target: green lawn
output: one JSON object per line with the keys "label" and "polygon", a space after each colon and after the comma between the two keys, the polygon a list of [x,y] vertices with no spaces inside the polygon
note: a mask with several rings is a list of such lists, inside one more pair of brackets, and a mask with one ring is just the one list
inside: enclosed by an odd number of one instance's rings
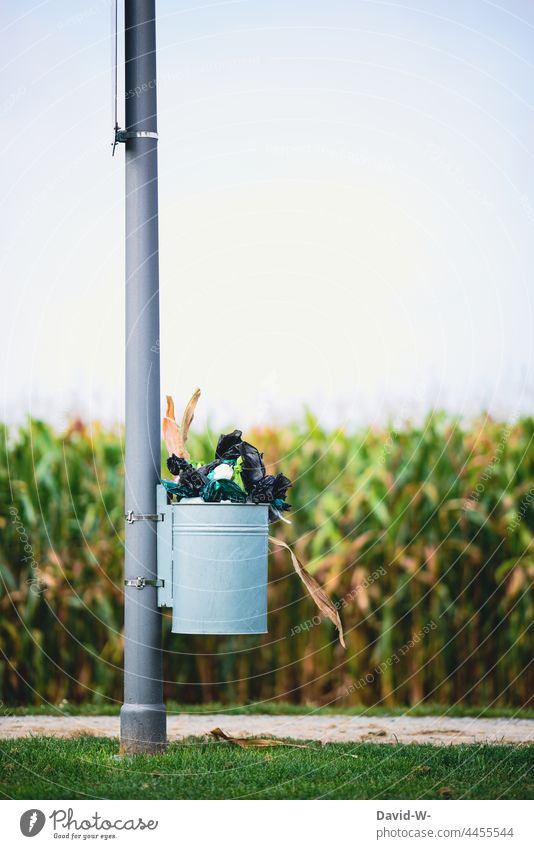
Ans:
{"label": "green lawn", "polygon": [[[534,719],[534,708],[487,707],[479,706],[446,705],[426,703],[411,707],[354,706],[348,707],[337,707],[333,705],[322,708],[312,704],[298,705],[277,701],[270,701],[241,705],[225,705],[221,703],[213,703],[201,705],[179,704],[175,702],[167,702],[168,714],[177,713],[196,714],[219,713],[223,715],[250,714],[308,715],[312,714],[335,715],[394,716],[407,715],[420,716],[483,717],[488,718],[509,717]],[[64,701],[58,705],[43,704],[38,706],[33,705],[14,707],[4,706],[4,715],[118,715],[121,704],[110,702],[76,704]]]}
{"label": "green lawn", "polygon": [[534,798],[534,746],[451,746],[367,744],[309,744],[309,748],[241,749],[226,743],[195,738],[172,745],[162,755],[117,759],[118,741],[104,738],[83,738],[64,740],[41,738],[0,741],[0,792],[5,798],[26,799],[157,799],[317,799],[432,799],[436,798],[477,799],[515,799]]}

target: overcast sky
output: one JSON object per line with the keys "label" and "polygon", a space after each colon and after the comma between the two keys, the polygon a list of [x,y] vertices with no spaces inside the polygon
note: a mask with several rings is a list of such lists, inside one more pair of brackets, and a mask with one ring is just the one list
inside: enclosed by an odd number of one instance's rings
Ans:
{"label": "overcast sky", "polygon": [[[308,405],[328,423],[359,424],[383,419],[392,411],[406,417],[433,405],[469,415],[484,407],[506,416],[533,409],[534,125],[534,4],[521,0],[386,0],[235,0],[228,2],[158,0],[161,333],[162,393],[173,393],[180,407],[198,384],[203,391],[198,420],[235,426],[289,419]],[[108,0],[20,0],[2,3],[1,171],[2,295],[0,330],[3,417],[17,421],[29,412],[61,422],[72,412],[109,421],[123,418],[124,372],[123,149],[112,158],[110,7]]]}

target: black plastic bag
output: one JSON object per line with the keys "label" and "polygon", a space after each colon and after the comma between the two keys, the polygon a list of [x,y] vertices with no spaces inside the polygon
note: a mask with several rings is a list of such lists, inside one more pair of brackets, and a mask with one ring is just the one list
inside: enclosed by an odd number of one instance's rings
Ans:
{"label": "black plastic bag", "polygon": [[221,434],[218,441],[216,451],[216,458],[221,459],[236,459],[241,456],[237,447],[242,441],[242,431],[238,430],[235,430],[231,433],[226,435]]}
{"label": "black plastic bag", "polygon": [[186,468],[190,465],[184,458],[180,457],[173,453],[167,460],[167,467],[170,473],[176,476],[180,474],[180,472]]}
{"label": "black plastic bag", "polygon": [[195,469],[192,465],[187,465],[189,466],[180,472],[179,483],[183,486],[189,487],[193,491],[195,495],[199,495],[201,491],[206,485],[208,483],[208,479],[207,475],[203,473],[201,469]]}
{"label": "black plastic bag", "polygon": [[243,462],[241,470],[241,478],[248,494],[250,493],[255,484],[265,476],[265,467],[262,459],[263,455],[255,447],[241,439],[242,435],[242,431],[235,429],[232,433],[220,436],[217,446],[216,453],[217,458],[223,460],[230,460],[242,458]]}
{"label": "black plastic bag", "polygon": [[275,481],[275,477],[271,475],[267,475],[256,482],[250,491],[250,497],[253,503],[261,504],[274,502],[273,488]]}
{"label": "black plastic bag", "polygon": [[245,442],[240,442],[240,455],[243,459],[241,471],[241,476],[244,486],[249,494],[253,488],[265,475],[265,468],[262,457],[263,455],[253,446]]}
{"label": "black plastic bag", "polygon": [[285,500],[287,489],[292,485],[290,480],[282,474],[275,475],[277,476],[267,475],[255,483],[250,492],[251,500],[255,503],[271,503],[276,501],[278,505],[280,505],[280,509],[290,509],[289,504],[285,507],[281,507]]}
{"label": "black plastic bag", "polygon": [[273,486],[273,494],[274,500],[278,500],[284,501],[286,497],[288,488],[292,486],[292,482],[286,476],[281,473],[276,475],[275,480]]}
{"label": "black plastic bag", "polygon": [[199,467],[198,466],[198,471],[207,476],[208,476],[210,472],[223,462],[221,459],[216,459],[208,463]]}

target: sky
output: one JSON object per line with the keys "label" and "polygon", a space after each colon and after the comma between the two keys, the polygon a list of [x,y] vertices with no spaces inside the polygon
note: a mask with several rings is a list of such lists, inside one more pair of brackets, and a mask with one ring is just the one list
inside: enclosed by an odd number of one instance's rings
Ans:
{"label": "sky", "polygon": [[[158,0],[158,54],[161,334],[161,388],[183,406],[197,385],[203,390],[197,420],[215,427],[283,423],[310,408],[327,426],[357,426],[396,417],[412,418],[435,406],[469,417],[484,409],[506,418],[533,411],[534,123],[534,4],[525,1],[389,0],[236,0],[217,2]],[[111,13],[109,0],[13,0],[1,6],[0,174],[3,308],[0,312],[2,419],[16,423],[30,413],[61,424],[74,414],[111,423],[124,419],[124,151],[112,155],[112,62]]]}

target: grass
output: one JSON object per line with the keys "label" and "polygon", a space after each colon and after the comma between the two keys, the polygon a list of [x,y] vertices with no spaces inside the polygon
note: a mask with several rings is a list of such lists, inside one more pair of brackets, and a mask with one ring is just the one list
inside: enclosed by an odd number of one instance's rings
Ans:
{"label": "grass", "polygon": [[[216,702],[199,705],[167,703],[168,714],[204,714],[219,713],[223,715],[252,715],[256,714],[281,715],[307,715],[394,716],[448,716],[452,717],[511,718],[534,719],[534,708],[524,708],[447,705],[424,703],[414,706],[385,707],[377,706],[370,707],[364,705],[345,707],[328,706],[322,707],[312,704],[296,705],[281,701],[267,701],[243,705],[227,704]],[[44,704],[13,707],[4,706],[4,715],[67,715],[106,716],[118,715],[120,708],[119,703],[90,703],[74,704],[64,701],[57,705]]]}
{"label": "grass", "polygon": [[308,748],[241,749],[226,743],[195,738],[172,745],[162,755],[117,759],[118,742],[110,739],[82,737],[68,740],[39,737],[2,741],[0,748],[0,792],[5,798],[26,799],[410,799],[532,799],[534,787],[534,746],[453,746],[366,744],[310,744]]}

